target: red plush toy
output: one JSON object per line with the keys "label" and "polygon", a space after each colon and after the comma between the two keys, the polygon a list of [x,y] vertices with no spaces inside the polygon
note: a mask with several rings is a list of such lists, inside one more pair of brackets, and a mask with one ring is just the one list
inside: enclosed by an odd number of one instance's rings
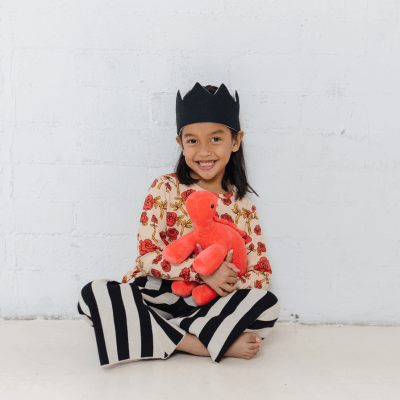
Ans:
{"label": "red plush toy", "polygon": [[[185,260],[195,251],[196,257],[192,265],[195,271],[203,275],[210,275],[223,263],[229,250],[233,249],[232,262],[239,270],[238,276],[244,275],[247,268],[247,252],[244,239],[245,232],[237,228],[236,224],[217,218],[216,213],[218,195],[207,191],[195,191],[189,195],[186,201],[186,208],[194,224],[196,229],[174,241],[164,248],[162,254],[165,259],[175,264],[180,264]],[[205,284],[200,285],[196,282],[174,281],[172,285],[172,290],[177,296],[187,297],[192,294],[195,301],[198,305],[204,305],[218,296],[212,288]],[[196,246],[197,242],[203,250],[200,254]]]}

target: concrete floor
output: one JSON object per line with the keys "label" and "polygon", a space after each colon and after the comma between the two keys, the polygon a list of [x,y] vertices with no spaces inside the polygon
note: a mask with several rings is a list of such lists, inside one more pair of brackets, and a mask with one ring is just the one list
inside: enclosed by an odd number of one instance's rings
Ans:
{"label": "concrete floor", "polygon": [[0,400],[28,399],[33,400],[83,399],[87,400],[116,399],[120,400],[138,398],[149,400],[156,399],[258,399],[278,400],[293,399],[321,399],[326,400],[359,399],[400,400],[400,327],[355,326],[345,325],[304,325],[292,323],[277,322],[271,334],[264,340],[262,349],[252,361],[225,357],[219,364],[213,364],[210,359],[177,352],[167,360],[149,360],[120,364],[110,368],[100,367],[93,329],[82,320],[39,320],[11,321],[0,320]]}

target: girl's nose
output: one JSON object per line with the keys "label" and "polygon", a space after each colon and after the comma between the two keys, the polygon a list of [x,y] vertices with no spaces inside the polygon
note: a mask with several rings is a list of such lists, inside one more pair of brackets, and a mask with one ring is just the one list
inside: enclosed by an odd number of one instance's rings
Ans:
{"label": "girl's nose", "polygon": [[208,144],[203,144],[200,148],[198,152],[200,154],[209,155],[211,154],[210,145]]}

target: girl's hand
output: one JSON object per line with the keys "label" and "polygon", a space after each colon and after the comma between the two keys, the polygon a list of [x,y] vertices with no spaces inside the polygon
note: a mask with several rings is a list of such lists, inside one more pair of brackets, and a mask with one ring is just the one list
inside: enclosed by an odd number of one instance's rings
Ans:
{"label": "girl's hand", "polygon": [[[227,294],[236,290],[237,289],[232,286],[238,282],[237,273],[239,270],[235,265],[231,263],[233,250],[230,250],[228,253],[226,258],[221,265],[213,274],[207,275],[199,275],[201,279],[213,289],[219,295],[223,297],[227,295]],[[200,253],[202,251],[201,247],[197,243],[197,247]]]}

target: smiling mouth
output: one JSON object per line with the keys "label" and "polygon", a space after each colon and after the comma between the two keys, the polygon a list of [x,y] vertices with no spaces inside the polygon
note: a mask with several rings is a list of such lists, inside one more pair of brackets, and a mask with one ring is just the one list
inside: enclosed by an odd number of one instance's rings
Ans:
{"label": "smiling mouth", "polygon": [[197,163],[201,166],[210,166],[214,164],[216,164],[214,163],[218,160],[213,160],[215,161],[203,162],[197,161]]}

